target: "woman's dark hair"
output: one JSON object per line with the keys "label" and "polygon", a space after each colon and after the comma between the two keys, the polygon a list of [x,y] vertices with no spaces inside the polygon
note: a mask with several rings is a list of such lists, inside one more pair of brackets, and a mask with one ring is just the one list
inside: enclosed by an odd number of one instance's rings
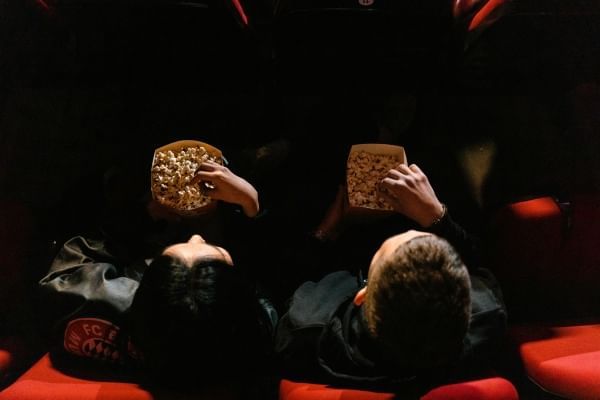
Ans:
{"label": "woman's dark hair", "polygon": [[253,362],[257,355],[251,353],[259,340],[257,305],[255,287],[235,268],[221,260],[209,259],[200,260],[190,267],[185,265],[177,258],[161,255],[148,266],[133,300],[130,315],[132,343],[142,356],[142,363],[150,376],[174,383],[198,383],[224,376],[229,377],[247,374],[245,362]]}

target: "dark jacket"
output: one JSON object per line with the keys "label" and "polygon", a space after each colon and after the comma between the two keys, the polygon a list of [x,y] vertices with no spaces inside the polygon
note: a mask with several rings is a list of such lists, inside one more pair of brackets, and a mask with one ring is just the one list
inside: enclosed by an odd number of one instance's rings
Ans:
{"label": "dark jacket", "polygon": [[[127,330],[127,315],[142,276],[151,259],[129,259],[123,256],[118,259],[107,249],[104,241],[92,240],[77,236],[65,243],[53,262],[47,275],[39,282],[44,313],[50,329],[50,336],[55,354],[84,357],[121,364],[134,365],[139,356],[131,342]],[[257,295],[257,300],[261,314],[261,322],[267,334],[273,331],[278,315],[267,299]]]}
{"label": "dark jacket", "polygon": [[[445,379],[479,367],[491,352],[497,339],[502,335],[506,324],[506,312],[498,286],[490,271],[470,265],[472,314],[461,357],[455,365],[433,371],[397,371],[393,373],[380,361],[374,344],[367,331],[360,307],[354,305],[353,298],[362,285],[360,278],[346,271],[334,272],[317,282],[306,282],[295,291],[287,312],[283,315],[277,327],[275,339],[275,350],[282,362],[286,373],[294,377],[334,383],[403,387],[413,387],[437,379]],[[476,259],[473,242],[463,230],[447,216],[432,231],[448,240],[472,264]]]}

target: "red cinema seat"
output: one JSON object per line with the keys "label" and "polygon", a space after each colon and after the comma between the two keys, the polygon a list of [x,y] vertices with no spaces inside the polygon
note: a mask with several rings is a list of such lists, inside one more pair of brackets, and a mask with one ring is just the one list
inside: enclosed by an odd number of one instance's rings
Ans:
{"label": "red cinema seat", "polygon": [[496,23],[500,18],[509,13],[512,5],[512,0],[454,0],[453,5],[453,12],[455,20],[459,26],[464,26],[467,35],[466,40],[467,47],[473,42],[487,29]]}
{"label": "red cinema seat", "polygon": [[[492,378],[446,385],[434,389],[420,398],[423,400],[517,400],[519,397],[516,389],[510,382],[503,378],[496,377]],[[396,395],[392,393],[365,391],[353,389],[345,389],[333,387],[327,385],[297,382],[283,379],[280,384],[279,400],[388,400],[395,399]]]}
{"label": "red cinema seat", "polygon": [[16,336],[9,336],[5,337],[0,337],[0,386],[10,379],[13,372],[17,366],[21,365],[24,359],[26,359],[29,354],[26,344],[24,343],[22,339]]}
{"label": "red cinema seat", "polygon": [[502,286],[511,318],[515,321],[550,320],[556,321],[562,318],[589,317],[599,315],[600,293],[597,289],[600,278],[600,249],[597,239],[600,235],[600,197],[588,196],[579,196],[559,202],[550,197],[546,197],[510,204],[497,212],[491,228],[490,243],[490,263]]}
{"label": "red cinema seat", "polygon": [[214,387],[201,388],[193,390],[178,390],[171,387],[160,387],[156,386],[148,387],[105,369],[98,369],[96,365],[83,364],[76,366],[72,365],[67,372],[57,367],[49,354],[46,354],[12,384],[0,392],[0,400],[185,400],[189,399],[200,400],[232,400],[243,399],[233,386],[218,385]]}
{"label": "red cinema seat", "polygon": [[500,211],[493,225],[495,248],[492,258],[496,260],[496,269],[508,303],[509,315],[517,314],[520,322],[509,329],[509,337],[524,371],[530,380],[547,392],[569,399],[600,399],[600,324],[593,323],[600,320],[600,294],[598,290],[600,279],[600,247],[597,242],[600,235],[600,196],[581,195],[559,202],[547,197],[511,204]]}
{"label": "red cinema seat", "polygon": [[151,400],[155,398],[149,392],[141,388],[138,384],[113,380],[90,380],[78,378],[65,374],[54,367],[49,355],[47,353],[15,382],[0,393],[0,400],[125,400]]}
{"label": "red cinema seat", "polygon": [[506,400],[519,399],[518,392],[511,382],[503,378],[497,377],[479,380],[463,382],[454,384],[445,385],[432,390],[421,398],[421,400],[489,400],[499,399]]}
{"label": "red cinema seat", "polygon": [[301,382],[296,382],[284,379],[280,382],[279,395],[279,400],[389,400],[394,398],[393,394],[381,392],[375,392],[351,389],[341,389],[322,384],[307,383]]}
{"label": "red cinema seat", "polygon": [[[471,2],[472,3],[481,3],[477,11],[473,15],[468,27],[469,31],[482,30],[493,24],[497,20],[508,11],[508,7],[510,4],[510,0],[487,0],[489,1]],[[457,4],[468,3],[468,1],[458,1]]]}
{"label": "red cinema seat", "polygon": [[32,358],[32,350],[24,339],[19,334],[21,317],[20,313],[26,312],[28,308],[24,306],[28,300],[25,294],[25,281],[27,256],[32,237],[33,225],[32,217],[27,207],[16,201],[0,200],[0,387],[6,385],[17,373],[28,365]]}
{"label": "red cinema seat", "polygon": [[563,398],[587,400],[600,398],[600,323],[591,325],[557,326],[518,326],[510,328],[510,335],[518,349],[525,371],[530,379],[545,390]]}

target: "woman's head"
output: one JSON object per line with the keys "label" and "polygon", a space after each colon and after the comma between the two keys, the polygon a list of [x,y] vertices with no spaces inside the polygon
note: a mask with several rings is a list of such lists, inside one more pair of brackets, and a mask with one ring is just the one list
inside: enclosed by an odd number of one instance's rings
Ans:
{"label": "woman's head", "polygon": [[188,381],[217,376],[225,370],[237,365],[239,361],[232,359],[244,352],[240,345],[253,338],[257,325],[255,287],[233,265],[231,257],[227,251],[219,247],[207,244],[200,236],[194,235],[189,241],[169,246],[148,266],[134,298],[130,314],[132,341],[143,357],[143,363],[151,374],[173,381]]}

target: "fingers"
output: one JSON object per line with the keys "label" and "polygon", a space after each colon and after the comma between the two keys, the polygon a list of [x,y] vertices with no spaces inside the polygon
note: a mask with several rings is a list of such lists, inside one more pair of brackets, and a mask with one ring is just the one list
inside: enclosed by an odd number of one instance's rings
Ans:
{"label": "fingers", "polygon": [[386,178],[397,179],[403,178],[401,177],[403,176],[402,172],[401,172],[396,169],[390,169],[386,175]]}
{"label": "fingers", "polygon": [[413,171],[405,164],[401,164],[395,169],[397,170],[405,175],[409,175],[413,173]]}
{"label": "fingers", "polygon": [[388,171],[387,177],[399,179],[407,175],[412,175],[421,171],[420,170],[414,163],[410,167],[404,164],[399,164],[398,166]]}
{"label": "fingers", "polygon": [[415,181],[414,177],[414,173],[411,172],[407,173],[403,171],[393,170],[392,168],[388,173],[380,182],[379,186],[384,188],[391,189],[394,187],[407,185],[409,186],[413,186]]}
{"label": "fingers", "polygon": [[190,183],[194,185],[199,183],[200,181],[210,179],[215,177],[217,171],[218,172],[221,165],[211,160],[206,161],[201,163],[197,170],[195,175],[190,182]]}
{"label": "fingers", "polygon": [[223,173],[220,171],[199,171],[190,181],[190,185],[199,185],[201,190],[207,191],[216,189],[218,183],[223,183]]}
{"label": "fingers", "polygon": [[189,182],[193,185],[199,185],[201,191],[205,191],[214,190],[216,187],[211,181],[205,180],[198,176],[196,176]]}
{"label": "fingers", "polygon": [[215,190],[216,188],[216,186],[210,182],[208,181],[203,181],[202,184],[202,188],[204,191],[208,191]]}
{"label": "fingers", "polygon": [[[422,171],[416,164],[412,164],[408,166],[404,164],[400,164],[395,169],[391,169],[386,175],[386,177],[396,181],[395,183],[396,185],[400,184],[400,185],[404,184],[412,187],[417,186],[420,184],[428,182],[426,175]],[[387,184],[393,184],[389,180]]]}
{"label": "fingers", "polygon": [[424,174],[422,170],[415,164],[411,164],[409,167],[410,170],[416,173]]}
{"label": "fingers", "polygon": [[195,176],[191,179],[190,183],[193,185],[197,184],[202,181],[206,180],[210,180],[214,178],[216,174],[215,173],[214,171],[198,171]]}
{"label": "fingers", "polygon": [[211,160],[208,160],[201,163],[198,169],[200,171],[214,171],[219,169],[219,167],[222,167],[221,164],[215,162]]}
{"label": "fingers", "polygon": [[385,178],[381,180],[378,186],[378,189],[381,191],[385,191],[391,188],[396,184],[397,180],[393,178],[387,177],[385,177]]}
{"label": "fingers", "polygon": [[195,175],[194,179],[199,177],[202,179],[209,179],[214,178],[220,175],[220,172],[218,171],[197,171],[196,175]]}
{"label": "fingers", "polygon": [[378,193],[379,196],[384,200],[391,206],[395,209],[397,208],[397,199],[396,199],[385,191],[379,190]]}

